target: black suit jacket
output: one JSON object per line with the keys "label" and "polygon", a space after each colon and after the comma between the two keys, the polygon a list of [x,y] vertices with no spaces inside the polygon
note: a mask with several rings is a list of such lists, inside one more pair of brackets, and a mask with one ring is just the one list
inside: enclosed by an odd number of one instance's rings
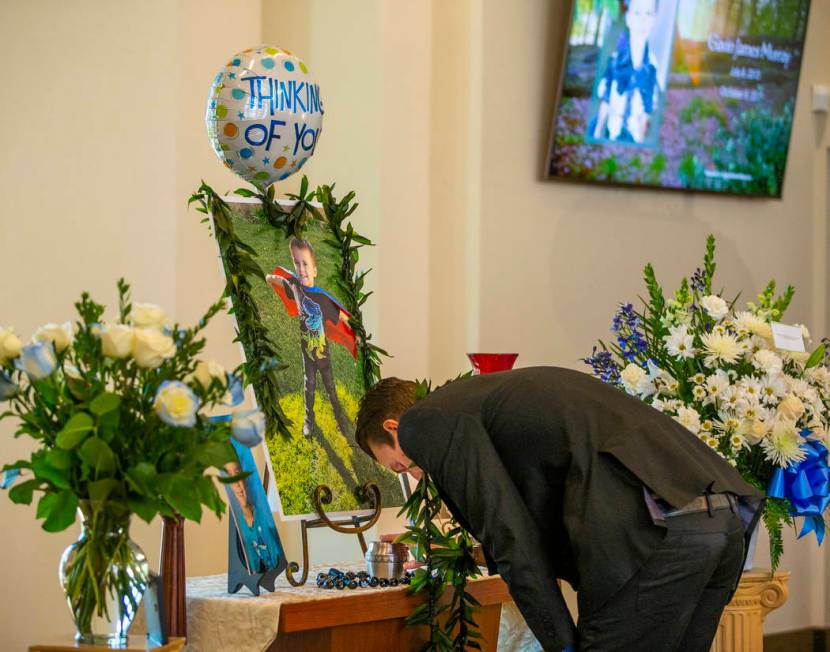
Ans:
{"label": "black suit jacket", "polygon": [[536,367],[461,379],[438,389],[401,415],[398,433],[401,449],[431,476],[456,520],[480,541],[492,570],[497,569],[535,635],[546,650],[558,650],[575,641],[575,628],[555,579],[564,578],[578,590],[581,614],[599,607],[631,578],[663,538],[666,529],[654,524],[644,500],[643,485],[672,506],[680,507],[705,492],[731,492],[742,498],[754,526],[762,498],[731,466],[679,424],[643,402],[582,373],[562,368]]}

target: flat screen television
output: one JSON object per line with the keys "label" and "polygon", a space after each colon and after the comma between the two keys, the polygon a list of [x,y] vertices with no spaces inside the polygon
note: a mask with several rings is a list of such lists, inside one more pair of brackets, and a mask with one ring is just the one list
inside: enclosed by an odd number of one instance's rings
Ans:
{"label": "flat screen television", "polygon": [[810,0],[573,0],[546,170],[547,178],[597,183],[770,197],[781,197],[809,11]]}

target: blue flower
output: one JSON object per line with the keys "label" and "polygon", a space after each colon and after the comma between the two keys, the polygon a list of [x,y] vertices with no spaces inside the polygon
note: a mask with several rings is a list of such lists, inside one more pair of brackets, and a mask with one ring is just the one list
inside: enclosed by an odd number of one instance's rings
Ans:
{"label": "blue flower", "polygon": [[593,374],[604,382],[612,384],[618,384],[620,380],[620,370],[619,366],[614,360],[610,351],[603,351],[597,352],[597,348],[593,346],[592,356],[581,360],[592,367]]}
{"label": "blue flower", "polygon": [[17,369],[27,374],[30,379],[34,381],[41,380],[47,377],[53,373],[57,365],[57,361],[54,346],[50,341],[44,341],[42,342],[34,342],[24,346],[19,357],[15,361],[15,365]]}
{"label": "blue flower", "polygon": [[234,411],[231,423],[231,428],[233,437],[242,444],[250,448],[258,444],[262,441],[262,436],[265,430],[265,418],[263,413],[257,408],[250,408],[252,409],[238,410]]}
{"label": "blue flower", "polygon": [[154,408],[160,419],[169,425],[176,427],[193,427],[196,422],[196,414],[200,406],[200,401],[193,391],[184,383],[180,381],[165,381],[159,387],[154,400]]}
{"label": "blue flower", "polygon": [[9,375],[2,371],[0,371],[0,401],[7,400],[14,396],[18,390],[18,386],[13,381]]}
{"label": "blue flower", "polygon": [[13,485],[20,473],[20,470],[15,468],[7,470],[2,474],[2,481],[0,481],[0,489],[9,489]]}

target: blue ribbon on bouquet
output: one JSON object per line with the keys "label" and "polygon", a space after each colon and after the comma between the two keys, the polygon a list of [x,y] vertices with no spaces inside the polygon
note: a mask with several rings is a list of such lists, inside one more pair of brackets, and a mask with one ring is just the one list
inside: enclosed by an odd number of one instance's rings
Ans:
{"label": "blue ribbon on bouquet", "polygon": [[830,503],[830,469],[828,469],[828,450],[822,443],[806,439],[812,433],[808,427],[799,432],[804,439],[799,447],[807,453],[805,459],[784,469],[778,466],[773,473],[767,488],[767,496],[788,499],[792,505],[789,515],[805,518],[798,539],[814,531],[819,546],[821,545],[825,531],[823,514]]}

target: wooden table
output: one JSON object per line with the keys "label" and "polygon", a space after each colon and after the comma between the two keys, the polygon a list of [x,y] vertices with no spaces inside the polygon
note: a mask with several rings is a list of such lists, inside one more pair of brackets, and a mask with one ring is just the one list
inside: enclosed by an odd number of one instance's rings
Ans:
{"label": "wooden table", "polygon": [[[406,586],[368,595],[346,594],[334,600],[329,599],[282,605],[279,622],[279,634],[267,652],[338,652],[342,651],[381,652],[418,650],[428,636],[425,627],[406,627],[404,621],[414,607],[423,600],[423,596],[410,596]],[[502,603],[511,601],[507,586],[500,577],[494,576],[478,580],[469,586],[469,591],[482,605],[475,618],[483,637],[482,650],[496,652]]]}
{"label": "wooden table", "polygon": [[[33,645],[28,648],[30,652],[111,652],[112,648],[105,646],[83,644],[73,641],[68,637],[64,639]],[[150,644],[145,636],[130,636],[127,648],[118,648],[123,652],[181,652],[185,643],[185,638],[171,638],[167,644],[162,646]]]}

